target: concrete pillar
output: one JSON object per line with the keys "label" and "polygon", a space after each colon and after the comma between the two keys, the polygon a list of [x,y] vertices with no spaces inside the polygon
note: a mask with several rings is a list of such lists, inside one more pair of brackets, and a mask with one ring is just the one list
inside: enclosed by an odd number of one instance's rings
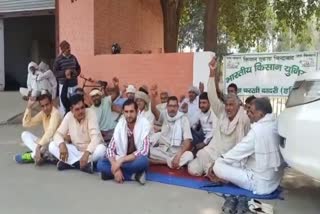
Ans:
{"label": "concrete pillar", "polygon": [[3,91],[5,86],[5,73],[4,56],[4,24],[3,19],[0,19],[0,91]]}

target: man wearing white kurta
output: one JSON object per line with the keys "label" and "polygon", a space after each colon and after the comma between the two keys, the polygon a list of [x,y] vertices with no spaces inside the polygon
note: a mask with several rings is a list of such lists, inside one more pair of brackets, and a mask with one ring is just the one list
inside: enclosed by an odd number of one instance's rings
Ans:
{"label": "man wearing white kurta", "polygon": [[137,103],[138,107],[138,117],[143,117],[147,119],[152,127],[152,130],[155,121],[155,117],[151,111],[149,107],[150,105],[150,100],[149,95],[141,91],[137,91],[135,94],[135,102]]}
{"label": "man wearing white kurta", "polygon": [[226,181],[230,182],[243,188],[251,191],[255,194],[270,194],[278,188],[283,174],[282,160],[279,149],[280,138],[277,132],[276,120],[272,114],[272,108],[268,99],[264,98],[259,98],[254,100],[250,110],[254,122],[251,126],[251,130],[249,132],[235,147],[225,154],[215,162],[213,169],[216,176]]}
{"label": "man wearing white kurta", "polygon": [[53,99],[54,99],[55,94],[52,94],[52,88],[50,84],[49,79],[43,77],[43,75],[45,76],[43,72],[39,70],[39,66],[34,62],[29,62],[28,67],[27,87],[28,88],[20,88],[20,92],[24,99],[26,99],[30,96],[34,98],[34,99],[38,97],[39,95],[44,94],[44,91],[48,91],[51,94]]}
{"label": "man wearing white kurta", "polygon": [[85,172],[92,173],[93,169],[92,163],[105,156],[106,148],[103,144],[103,140],[97,120],[95,112],[91,109],[87,109],[86,110],[82,95],[74,95],[70,97],[71,112],[67,113],[58,129],[57,130],[54,136],[54,141],[50,143],[49,150],[54,156],[60,160],[57,165],[58,170],[77,168]]}
{"label": "man wearing white kurta", "polygon": [[196,123],[199,117],[201,110],[200,112],[199,103],[199,97],[198,97],[200,93],[199,89],[193,86],[190,86],[188,92],[188,98],[186,98],[182,101],[180,109],[181,112],[187,113],[188,119],[191,127],[193,127]]}
{"label": "man wearing white kurta", "polygon": [[203,93],[199,95],[199,106],[201,110],[197,123],[193,126],[191,130],[193,139],[192,143],[194,147],[195,151],[197,151],[203,148],[208,145],[213,137],[214,130],[216,129],[217,118],[216,117],[211,109],[210,104],[208,97],[207,92],[203,92]]}
{"label": "man wearing white kurta", "polygon": [[51,70],[50,71],[49,65],[43,62],[42,61],[39,65],[39,69],[41,73],[38,75],[37,80],[38,81],[45,81],[46,79],[46,90],[48,90],[51,95],[53,100],[56,98],[57,86],[57,82],[56,78]]}
{"label": "man wearing white kurta", "polygon": [[210,167],[221,155],[221,154],[225,153],[235,146],[235,144],[241,140],[248,132],[250,127],[250,121],[247,115],[244,110],[240,105],[238,97],[236,95],[232,94],[227,95],[225,104],[218,98],[215,85],[216,62],[214,58],[210,64],[210,77],[208,81],[208,97],[213,111],[218,119],[216,128],[213,135],[214,136],[208,146],[205,147],[198,152],[195,159],[189,163],[188,168],[189,173],[195,176],[201,176],[208,173]]}
{"label": "man wearing white kurta", "polygon": [[157,92],[155,88],[152,88],[152,93],[153,101],[151,102],[152,106],[152,110],[157,120],[163,121],[162,124],[162,128],[158,139],[154,138],[151,139],[155,141],[150,149],[150,160],[152,164],[162,164],[167,165],[171,168],[179,168],[189,163],[193,159],[193,155],[190,151],[192,147],[191,143],[192,141],[192,137],[191,130],[188,119],[184,113],[178,111],[179,107],[179,102],[177,98],[173,96],[168,98],[167,107],[167,111],[161,113],[157,110],[155,102],[154,102],[157,95]]}
{"label": "man wearing white kurta", "polygon": [[160,101],[162,102],[157,105],[156,106],[159,111],[162,112],[166,110],[167,102],[169,95],[170,94],[166,91],[162,91],[160,94]]}

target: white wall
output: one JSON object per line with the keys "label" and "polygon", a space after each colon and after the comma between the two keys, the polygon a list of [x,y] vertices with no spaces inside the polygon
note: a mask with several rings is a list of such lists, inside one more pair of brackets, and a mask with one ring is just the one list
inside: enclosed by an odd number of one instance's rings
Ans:
{"label": "white wall", "polygon": [[200,82],[204,83],[205,88],[205,92],[207,89],[207,84],[209,77],[209,73],[210,73],[208,64],[211,60],[214,55],[215,57],[215,53],[211,52],[196,52],[194,53],[193,64],[193,85],[197,87],[198,87],[199,83]]}
{"label": "white wall", "polygon": [[4,26],[3,21],[4,20],[0,19],[0,91],[4,90],[5,84],[5,79],[4,62]]}

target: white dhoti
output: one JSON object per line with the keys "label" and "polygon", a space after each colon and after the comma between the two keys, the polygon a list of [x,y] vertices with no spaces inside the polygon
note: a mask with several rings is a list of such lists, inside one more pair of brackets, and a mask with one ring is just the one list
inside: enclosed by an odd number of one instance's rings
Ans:
{"label": "white dhoti", "polygon": [[[34,159],[36,151],[37,146],[38,146],[37,142],[39,139],[38,137],[34,135],[31,132],[25,131],[23,133],[22,131],[21,137],[22,141],[26,147],[28,147],[32,152],[31,154],[33,159]],[[44,154],[47,150],[48,152],[48,147],[46,146],[42,146],[41,149],[41,153]]]}
{"label": "white dhoti", "polygon": [[254,189],[254,175],[252,171],[248,169],[241,168],[240,166],[229,165],[222,161],[218,159],[215,163],[213,169],[216,176],[222,179],[230,182],[242,188],[251,191],[255,190]]}
{"label": "white dhoti", "polygon": [[155,145],[159,140],[161,135],[161,132],[155,132],[157,133],[152,133],[150,136],[150,141],[151,145]]}
{"label": "white dhoti", "polygon": [[[168,166],[171,168],[172,168],[172,162],[174,158],[177,153],[181,148],[182,147],[168,147],[164,145],[160,145],[157,147],[151,147],[150,150],[150,158],[154,160],[165,161],[166,161]],[[187,151],[183,153],[180,159],[179,166],[181,167],[186,165],[193,159],[193,155],[192,152],[188,151]]]}
{"label": "white dhoti", "polygon": [[[28,97],[29,95],[29,90],[27,88],[21,87],[20,86],[19,91],[23,98],[24,97]],[[41,95],[41,91],[39,90],[32,90],[30,96],[33,97],[39,97],[37,96]]]}
{"label": "white dhoti", "polygon": [[199,151],[197,152],[196,157],[188,166],[188,170],[191,175],[197,176],[201,176],[205,174],[207,174],[209,167],[223,154],[230,150],[234,145],[233,143],[223,142],[219,141],[221,142],[212,142],[208,145]]}
{"label": "white dhoti", "polygon": [[191,161],[188,165],[188,170],[189,174],[196,176],[201,176],[205,174],[207,174],[209,168],[212,164],[214,161],[214,160],[208,152],[207,150],[203,149],[201,149],[197,154],[195,159]]}
{"label": "white dhoti", "polygon": [[[67,164],[72,165],[80,160],[84,153],[84,152],[79,151],[73,144],[66,144],[68,152],[68,159],[66,162]],[[105,157],[106,152],[106,148],[103,144],[99,144],[96,148],[92,155],[90,156],[89,161],[95,162],[104,157]],[[58,159],[60,160],[60,150],[53,141],[49,145],[49,152],[53,155]]]}

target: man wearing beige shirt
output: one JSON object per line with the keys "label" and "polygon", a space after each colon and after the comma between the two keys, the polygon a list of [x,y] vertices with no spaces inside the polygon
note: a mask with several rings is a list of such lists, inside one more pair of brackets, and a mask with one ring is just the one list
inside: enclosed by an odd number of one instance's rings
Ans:
{"label": "man wearing beige shirt", "polygon": [[89,173],[93,173],[93,163],[97,162],[101,158],[106,154],[106,148],[103,144],[103,140],[98,123],[95,112],[90,109],[86,109],[82,96],[78,95],[73,95],[70,99],[71,112],[67,113],[61,124],[55,133],[53,142],[50,143],[49,148],[50,153],[60,160],[57,165],[58,170],[73,169],[79,169],[82,171]]}
{"label": "man wearing beige shirt", "polygon": [[29,100],[27,107],[25,111],[22,123],[23,127],[28,128],[37,126],[42,123],[44,131],[43,137],[39,138],[37,137],[30,132],[24,131],[21,136],[23,143],[33,152],[28,152],[23,154],[19,154],[15,156],[15,160],[19,163],[32,163],[34,162],[38,165],[42,164],[47,158],[47,151],[49,143],[51,140],[61,121],[61,117],[57,109],[53,106],[52,99],[50,94],[44,94],[38,97],[39,103],[41,107],[41,111],[36,115],[32,118],[32,108],[35,103],[33,100]]}

